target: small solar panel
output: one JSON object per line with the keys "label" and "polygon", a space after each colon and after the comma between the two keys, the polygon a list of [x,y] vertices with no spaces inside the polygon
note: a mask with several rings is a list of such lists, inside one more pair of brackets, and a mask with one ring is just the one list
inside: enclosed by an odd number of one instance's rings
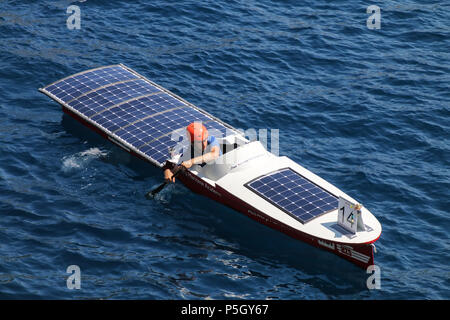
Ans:
{"label": "small solar panel", "polygon": [[257,178],[247,183],[245,186],[272,204],[304,224],[321,215],[337,208],[338,206],[338,198],[334,195],[317,185],[298,173],[289,168],[285,168]]}
{"label": "small solar panel", "polygon": [[170,157],[169,150],[179,142],[171,140],[171,134],[176,131],[194,121],[202,122],[217,137],[225,136],[230,131],[237,133],[235,129],[175,95],[128,68],[122,65],[113,65],[85,71],[65,78],[47,86],[40,90],[70,110],[80,115],[87,121],[99,128],[111,137],[128,148],[133,149],[160,167]]}

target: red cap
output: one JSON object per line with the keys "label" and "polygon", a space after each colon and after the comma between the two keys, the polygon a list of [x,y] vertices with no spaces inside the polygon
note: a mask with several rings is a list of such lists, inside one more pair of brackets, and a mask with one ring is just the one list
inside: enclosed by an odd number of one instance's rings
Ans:
{"label": "red cap", "polygon": [[202,141],[206,140],[208,136],[208,132],[205,126],[199,122],[193,122],[187,126],[187,132],[191,142],[198,141]]}

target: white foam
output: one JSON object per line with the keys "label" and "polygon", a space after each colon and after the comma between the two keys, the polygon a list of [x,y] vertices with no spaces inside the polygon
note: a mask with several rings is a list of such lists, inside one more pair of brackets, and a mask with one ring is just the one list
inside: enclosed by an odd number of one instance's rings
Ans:
{"label": "white foam", "polygon": [[73,170],[77,170],[85,168],[92,160],[100,158],[106,156],[107,152],[103,151],[98,148],[90,148],[90,149],[77,153],[73,155],[63,157],[62,162],[62,169],[65,173]]}

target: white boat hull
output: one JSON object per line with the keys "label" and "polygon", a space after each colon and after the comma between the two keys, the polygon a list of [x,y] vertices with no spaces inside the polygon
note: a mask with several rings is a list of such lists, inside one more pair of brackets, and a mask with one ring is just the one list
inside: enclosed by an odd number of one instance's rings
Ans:
{"label": "white boat hull", "polygon": [[196,166],[179,178],[183,184],[193,191],[199,193],[228,206],[263,224],[317,247],[330,251],[361,267],[366,268],[374,263],[373,244],[381,236],[381,225],[366,207],[362,207],[362,214],[367,229],[353,234],[337,225],[338,213],[337,209],[321,215],[306,223],[301,222],[262,198],[244,186],[249,181],[255,178],[283,168],[290,168],[329,192],[337,196],[341,196],[348,200],[357,203],[354,199],[326,181],[286,157],[277,157],[269,153],[257,142],[252,142],[238,148],[225,155],[226,159],[223,164],[208,165],[203,168]]}

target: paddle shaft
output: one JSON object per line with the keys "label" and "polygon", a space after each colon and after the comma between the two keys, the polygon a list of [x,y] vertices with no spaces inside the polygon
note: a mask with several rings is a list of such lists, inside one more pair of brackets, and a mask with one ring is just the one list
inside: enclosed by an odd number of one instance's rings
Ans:
{"label": "paddle shaft", "polygon": [[[153,196],[152,197],[161,191],[166,185],[170,183],[171,182],[166,180],[163,183],[153,190],[147,193],[147,197],[149,196]],[[183,167],[181,165],[174,168],[173,173],[172,179],[176,177],[177,175],[183,171]]]}

